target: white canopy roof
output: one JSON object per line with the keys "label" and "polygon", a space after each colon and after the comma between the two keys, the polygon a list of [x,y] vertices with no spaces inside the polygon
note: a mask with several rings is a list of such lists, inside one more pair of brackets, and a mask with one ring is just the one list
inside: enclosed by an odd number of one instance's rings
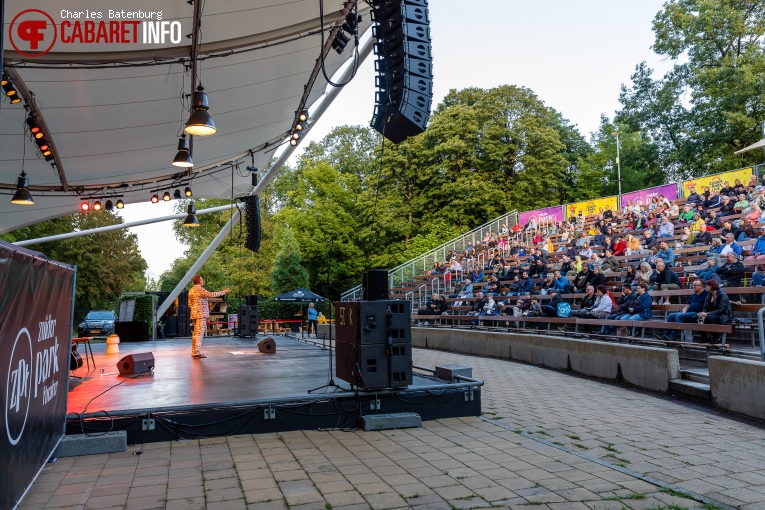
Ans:
{"label": "white canopy roof", "polygon": [[752,151],[753,150],[765,147],[765,138],[764,138],[759,141],[738,151],[735,152],[735,154],[740,154]]}
{"label": "white canopy roof", "polygon": [[[180,0],[142,0],[129,2],[130,11],[162,12],[162,20],[181,22],[183,37],[179,44],[62,44],[60,38],[48,54],[28,58],[15,51],[8,38],[9,26],[16,15],[32,6],[46,11],[59,26],[68,15],[45,5],[33,6],[20,0],[7,0],[6,4],[5,63],[10,78],[27,102],[38,109],[58,158],[55,167],[44,160],[24,129],[28,113],[23,102],[12,105],[5,99],[0,108],[0,233],[48,219],[77,212],[81,199],[122,198],[125,203],[148,201],[152,193],[192,186],[194,197],[223,198],[250,192],[251,175],[244,168],[250,164],[263,169],[293,128],[296,112],[314,103],[324,92],[327,84],[320,67],[321,38],[319,4],[314,0],[202,0],[199,7]],[[178,138],[188,114],[188,96],[194,87],[190,65],[195,38],[184,37],[191,34],[196,7],[201,23],[198,50],[198,78],[208,94],[211,114],[218,130],[214,136],[193,138],[193,172],[170,165],[177,150]],[[328,47],[353,2],[345,1],[340,10],[325,11],[325,70],[329,77],[354,54],[352,41],[340,56]],[[127,9],[125,2],[74,0],[65,5],[67,11],[99,11],[106,20],[109,10]],[[27,207],[9,203],[23,164],[36,204]],[[366,12],[358,32],[363,33],[371,23]]]}

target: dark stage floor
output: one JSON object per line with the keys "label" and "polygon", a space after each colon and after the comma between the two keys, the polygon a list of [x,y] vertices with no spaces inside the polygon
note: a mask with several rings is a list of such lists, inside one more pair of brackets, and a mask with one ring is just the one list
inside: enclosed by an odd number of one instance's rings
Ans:
{"label": "dark stage floor", "polygon": [[[204,359],[191,359],[191,340],[187,338],[150,342],[120,343],[120,354],[105,354],[106,345],[102,343],[92,344],[96,367],[91,363],[89,372],[86,363],[72,374],[83,378],[70,380],[68,413],[81,413],[90,400],[117,383],[124,382],[98,397],[88,406],[87,413],[103,410],[117,411],[271,399],[308,395],[307,390],[327,383],[328,365],[327,350],[286,337],[275,337],[278,351],[274,354],[260,354],[255,345],[263,336],[256,338],[206,337],[203,344]],[[116,364],[125,355],[151,351],[156,359],[154,373],[138,376],[132,379],[119,375]],[[335,378],[335,382],[347,388],[347,384]],[[84,345],[79,350],[84,353]]]}

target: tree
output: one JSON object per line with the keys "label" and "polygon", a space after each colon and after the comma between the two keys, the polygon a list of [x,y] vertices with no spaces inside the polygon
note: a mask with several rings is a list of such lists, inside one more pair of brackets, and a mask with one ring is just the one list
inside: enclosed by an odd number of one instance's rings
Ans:
{"label": "tree", "polygon": [[302,260],[300,249],[290,228],[283,228],[279,243],[281,248],[276,257],[271,274],[271,288],[274,294],[278,294],[290,291],[299,288],[309,288],[309,280],[308,273],[301,264]]}
{"label": "tree", "polygon": [[[759,0],[668,0],[652,24],[656,36],[653,50],[676,61],[672,69],[661,79],[653,79],[653,71],[643,63],[637,66],[631,89],[623,85],[620,97],[623,108],[615,118],[618,123],[628,125],[631,131],[639,131],[656,145],[660,165],[669,175],[670,181],[744,166],[735,151],[762,138],[758,123],[765,119],[765,43],[765,4]],[[762,152],[756,152],[749,156],[754,163],[763,161]]]}
{"label": "tree", "polygon": [[[129,291],[145,291],[146,280],[144,275],[147,265],[139,252],[136,236],[123,229],[37,245],[33,245],[29,248],[43,253],[52,259],[77,266],[75,297],[75,319],[82,317],[91,309],[115,309],[117,301],[121,293]],[[122,218],[115,214],[107,211],[76,214],[38,223],[7,234],[4,238],[11,241],[18,241],[124,223]]]}

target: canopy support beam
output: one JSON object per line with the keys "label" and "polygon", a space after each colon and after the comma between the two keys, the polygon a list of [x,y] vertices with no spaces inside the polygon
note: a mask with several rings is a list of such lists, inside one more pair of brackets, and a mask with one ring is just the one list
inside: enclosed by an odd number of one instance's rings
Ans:
{"label": "canopy support beam", "polygon": [[[178,296],[186,287],[191,280],[198,272],[221,243],[228,233],[239,221],[241,217],[241,213],[238,209],[220,232],[192,266],[157,310],[155,320],[163,315]],[[282,167],[298,147],[288,145],[273,164],[250,194],[257,195],[274,179]],[[330,88],[317,102],[316,108],[312,115],[315,124],[321,117],[336,98],[342,89],[334,87]],[[370,28],[362,39],[359,48],[359,66],[372,51],[373,40]],[[339,74],[338,81],[347,81],[353,72],[353,64],[351,60]]]}

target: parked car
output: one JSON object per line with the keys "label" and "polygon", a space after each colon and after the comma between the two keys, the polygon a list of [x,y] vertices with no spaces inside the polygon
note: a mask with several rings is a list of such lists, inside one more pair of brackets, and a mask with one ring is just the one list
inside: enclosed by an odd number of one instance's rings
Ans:
{"label": "parked car", "polygon": [[78,327],[78,336],[106,336],[114,333],[116,316],[114,312],[106,310],[90,310]]}

